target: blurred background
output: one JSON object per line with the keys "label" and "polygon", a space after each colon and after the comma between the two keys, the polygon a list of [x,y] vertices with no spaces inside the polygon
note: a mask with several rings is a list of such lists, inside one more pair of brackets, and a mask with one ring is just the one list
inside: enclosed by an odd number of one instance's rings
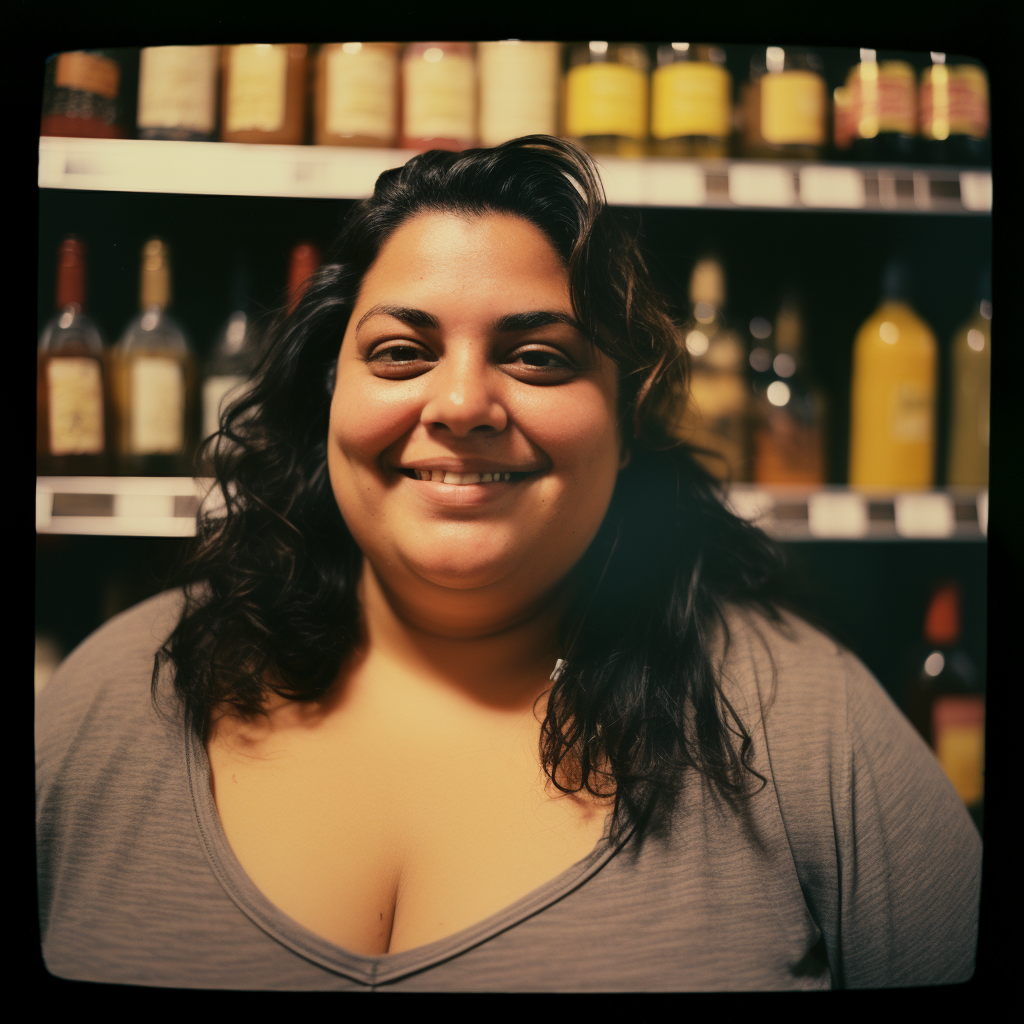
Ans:
{"label": "blurred background", "polygon": [[535,132],[574,138],[596,155],[611,203],[633,217],[655,277],[672,302],[694,365],[691,401],[679,410],[678,433],[719,453],[708,465],[729,483],[732,506],[783,542],[820,614],[867,664],[933,747],[978,824],[983,825],[992,223],[988,78],[981,62],[958,54],[701,43],[507,40],[482,42],[259,44],[94,50],[54,53],[42,71],[39,183],[36,585],[36,692],[68,652],[107,618],[164,588],[205,486],[192,477],[198,442],[214,429],[225,397],[244,387],[269,319],[300,294],[352,203],[371,192],[376,175],[427,148],[464,149]]}

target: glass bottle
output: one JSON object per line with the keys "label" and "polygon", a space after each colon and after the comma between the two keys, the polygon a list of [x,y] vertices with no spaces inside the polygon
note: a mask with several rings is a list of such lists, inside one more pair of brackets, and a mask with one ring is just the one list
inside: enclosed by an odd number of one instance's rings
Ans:
{"label": "glass bottle", "polygon": [[348,42],[323,44],[317,54],[314,112],[314,140],[317,145],[384,147],[394,147],[398,141],[399,81],[399,44],[387,42]]}
{"label": "glass bottle", "polygon": [[494,146],[511,139],[533,134],[556,135],[558,131],[558,100],[562,67],[562,43],[508,39],[478,43],[477,53],[480,89],[479,140],[481,146]]}
{"label": "glass bottle", "polygon": [[694,453],[699,461],[720,479],[735,483],[749,480],[749,390],[745,370],[747,359],[744,345],[725,320],[725,276],[721,263],[715,258],[703,258],[695,265],[690,282],[691,317],[682,329],[690,362],[689,400],[678,425],[678,434],[686,442],[705,451]]}
{"label": "glass bottle", "polygon": [[987,74],[981,63],[958,59],[957,63],[947,62],[946,53],[932,52],[930,65],[922,71],[919,86],[920,132],[923,156],[932,162],[950,164],[987,164],[990,159],[989,134],[989,94]]}
{"label": "glass bottle", "polygon": [[727,157],[732,126],[732,78],[725,66],[726,55],[721,47],[703,44],[669,43],[657,47],[657,66],[651,76],[651,149],[654,154],[675,157],[722,158]]}
{"label": "glass bottle", "polygon": [[40,131],[41,136],[105,138],[125,138],[126,134],[121,121],[122,114],[121,105],[122,69],[118,54],[110,50],[83,50],[56,54],[48,59],[45,70],[43,107]]}
{"label": "glass bottle", "polygon": [[195,418],[196,365],[192,349],[180,326],[167,311],[171,301],[170,259],[165,242],[153,237],[143,247],[140,295],[140,312],[129,324],[114,350],[114,378],[118,424],[118,448],[121,471],[128,475],[192,475],[196,437]]}
{"label": "glass bottle", "polygon": [[221,141],[229,142],[286,144],[295,145],[304,143],[305,131],[307,45],[293,44],[249,44],[225,46],[222,51]]}
{"label": "glass bottle", "polygon": [[951,352],[951,411],[949,431],[947,482],[950,486],[988,487],[991,371],[991,273],[987,269],[982,275],[979,288],[980,298],[973,314],[960,328],[954,337]]}
{"label": "glass bottle", "polygon": [[851,132],[850,147],[852,157],[868,161],[908,161],[914,158],[917,129],[917,102],[916,71],[909,62],[893,59],[879,60],[875,49],[861,49],[859,62],[851,68],[846,77],[846,88],[849,96]]}
{"label": "glass bottle", "polygon": [[573,45],[569,52],[569,65],[564,84],[564,135],[575,140],[597,155],[644,156],[648,140],[650,58],[643,44],[591,41]]}
{"label": "glass bottle", "polygon": [[753,480],[758,484],[820,486],[826,483],[823,402],[820,394],[810,381],[805,367],[803,339],[803,317],[795,296],[785,297],[777,315],[770,366],[755,387],[753,442]]}
{"label": "glass bottle", "polygon": [[315,244],[308,242],[301,242],[294,246],[290,255],[289,262],[287,288],[288,292],[287,304],[288,312],[293,312],[308,286],[309,280],[318,268],[320,264],[320,251]]}
{"label": "glass bottle", "polygon": [[750,79],[741,89],[742,151],[746,157],[816,160],[822,156],[826,140],[826,86],[823,74],[823,63],[819,55],[807,50],[771,46],[757,52],[751,59]]}
{"label": "glass bottle", "polygon": [[56,314],[45,326],[39,339],[37,373],[37,473],[44,475],[101,475],[109,471],[110,437],[110,413],[106,390],[106,357],[103,342],[97,326],[86,314],[86,247],[80,239],[68,235],[58,249],[56,284]]}
{"label": "glass bottle", "polygon": [[909,267],[905,260],[893,258],[883,272],[882,303],[861,326],[854,341],[851,405],[849,467],[849,486],[867,490],[926,489],[934,483],[935,416],[937,381],[937,348],[933,331],[909,304]]}
{"label": "glass bottle", "polygon": [[458,151],[475,145],[477,136],[477,72],[474,45],[468,42],[417,42],[406,45],[401,62],[401,147],[420,150],[439,149]]}
{"label": "glass bottle", "polygon": [[161,46],[143,48],[140,53],[138,96],[136,126],[138,138],[183,141],[213,141],[216,137],[217,96],[220,54],[219,46]]}

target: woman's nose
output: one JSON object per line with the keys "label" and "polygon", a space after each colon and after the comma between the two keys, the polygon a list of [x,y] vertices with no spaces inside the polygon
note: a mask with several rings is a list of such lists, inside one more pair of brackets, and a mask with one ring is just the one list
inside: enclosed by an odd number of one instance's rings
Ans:
{"label": "woman's nose", "polygon": [[445,427],[457,436],[467,436],[471,431],[484,429],[499,432],[506,427],[508,419],[506,410],[495,387],[495,370],[479,358],[451,356],[441,360],[441,364],[430,374],[431,392],[421,414],[421,422],[428,426]]}

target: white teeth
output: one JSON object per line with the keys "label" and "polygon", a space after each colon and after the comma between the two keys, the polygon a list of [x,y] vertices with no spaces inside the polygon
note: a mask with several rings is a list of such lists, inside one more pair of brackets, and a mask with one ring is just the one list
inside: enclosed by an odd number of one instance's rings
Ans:
{"label": "white teeth", "polygon": [[447,484],[462,485],[497,482],[508,482],[511,478],[511,472],[477,473],[468,473],[462,474],[437,470],[414,470],[415,477],[422,481],[442,482]]}
{"label": "white teeth", "polygon": [[444,471],[438,470],[434,470],[430,472],[432,481],[437,482],[444,482],[445,475]]}
{"label": "white teeth", "polygon": [[488,473],[483,473],[480,478],[482,483],[488,483],[492,482],[492,474]]}

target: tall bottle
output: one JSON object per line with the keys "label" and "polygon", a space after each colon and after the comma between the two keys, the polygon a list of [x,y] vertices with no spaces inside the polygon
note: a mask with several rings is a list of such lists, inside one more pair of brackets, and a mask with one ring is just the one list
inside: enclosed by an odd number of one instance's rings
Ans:
{"label": "tall bottle", "polygon": [[749,392],[745,369],[746,355],[744,345],[725,320],[725,277],[721,263],[712,257],[698,260],[691,275],[689,295],[692,305],[692,316],[683,329],[686,347],[690,358],[690,396],[679,424],[679,437],[706,452],[694,454],[708,470],[725,481],[740,482],[749,480]]}
{"label": "tall bottle", "polygon": [[188,141],[213,141],[216,137],[216,125],[220,46],[161,46],[143,48],[140,53],[136,130],[139,138]]}
{"label": "tall bottle", "polygon": [[387,42],[323,43],[317,55],[314,112],[314,140],[317,145],[392,147],[397,143],[399,124],[399,44]]}
{"label": "tall bottle", "polygon": [[192,475],[196,439],[195,418],[196,367],[193,352],[183,331],[167,310],[171,300],[170,260],[165,242],[153,237],[143,247],[140,289],[140,313],[131,321],[115,348],[114,358],[119,461],[122,472],[129,475]]}
{"label": "tall bottle", "polygon": [[558,105],[562,66],[562,43],[549,41],[530,41],[511,39],[478,43],[478,59],[480,92],[479,137],[481,146],[495,146],[510,139],[533,134],[557,135],[559,125]]}
{"label": "tall bottle", "polygon": [[922,71],[919,87],[920,125],[921,145],[925,158],[937,163],[958,164],[986,164],[990,158],[989,133],[989,95],[987,74],[981,63],[959,60],[955,63],[948,62],[946,53],[932,52],[930,65]]}
{"label": "tall bottle", "polygon": [[732,78],[725,65],[725,52],[721,47],[703,44],[669,43],[657,47],[657,66],[651,75],[651,151],[658,155],[679,157],[720,158],[727,157],[732,126]]}
{"label": "tall bottle", "polygon": [[742,152],[746,157],[820,159],[826,142],[827,100],[822,58],[816,53],[800,49],[771,46],[757,52],[751,60],[750,80],[741,89]]}
{"label": "tall bottle", "polygon": [[287,306],[289,314],[295,309],[306,290],[310,279],[320,265],[320,250],[315,244],[308,242],[300,242],[292,249],[289,260],[287,287],[288,293]]}
{"label": "tall bottle", "polygon": [[909,269],[906,262],[895,258],[888,263],[883,276],[882,303],[860,328],[854,341],[851,406],[849,464],[849,486],[868,490],[925,489],[934,485],[935,415],[937,384],[937,348],[933,331],[909,304]]}
{"label": "tall bottle", "polygon": [[906,161],[914,158],[917,130],[917,95],[916,70],[906,61],[894,59],[878,59],[877,50],[861,48],[859,62],[850,69],[845,82],[850,108],[850,147],[852,156],[869,161]]}
{"label": "tall bottle", "polygon": [[948,450],[947,483],[952,486],[988,487],[991,356],[991,274],[987,269],[981,277],[979,301],[972,316],[962,325],[954,337],[951,350],[950,383],[951,407]]}
{"label": "tall bottle", "polygon": [[819,391],[814,387],[806,371],[803,341],[804,326],[800,306],[793,295],[785,298],[778,312],[774,334],[775,342],[770,367],[755,385],[753,441],[753,481],[763,484],[822,486],[826,481],[823,401]]}
{"label": "tall bottle", "polygon": [[84,50],[56,54],[47,60],[44,81],[43,109],[40,130],[40,135],[101,138],[124,138],[126,134],[122,122],[122,69],[119,54],[110,50]]}
{"label": "tall bottle", "polygon": [[224,46],[222,53],[222,95],[221,140],[228,142],[285,144],[297,145],[304,142],[307,74],[307,48],[305,44],[249,44]]}
{"label": "tall bottle", "polygon": [[912,654],[912,667],[904,695],[904,709],[909,719],[932,748],[958,793],[978,822],[984,795],[984,753],[985,685],[973,661],[961,645],[961,588],[956,581],[941,583],[933,592],[928,605],[923,628],[923,641]]}
{"label": "tall bottle", "polygon": [[37,473],[44,475],[98,475],[109,471],[110,439],[110,416],[105,384],[106,374],[104,345],[97,326],[85,313],[87,290],[86,246],[75,236],[67,236],[58,249],[56,284],[56,315],[44,326],[38,345],[37,386]]}
{"label": "tall bottle", "polygon": [[564,134],[580,143],[596,155],[642,156],[646,150],[649,125],[649,90],[650,58],[643,44],[592,41],[571,46],[569,53],[569,65],[564,84]]}
{"label": "tall bottle", "polygon": [[400,145],[404,148],[424,150],[439,149],[458,151],[474,145],[477,137],[477,72],[474,45],[467,42],[419,42],[407,44],[403,53],[401,64],[402,125]]}

